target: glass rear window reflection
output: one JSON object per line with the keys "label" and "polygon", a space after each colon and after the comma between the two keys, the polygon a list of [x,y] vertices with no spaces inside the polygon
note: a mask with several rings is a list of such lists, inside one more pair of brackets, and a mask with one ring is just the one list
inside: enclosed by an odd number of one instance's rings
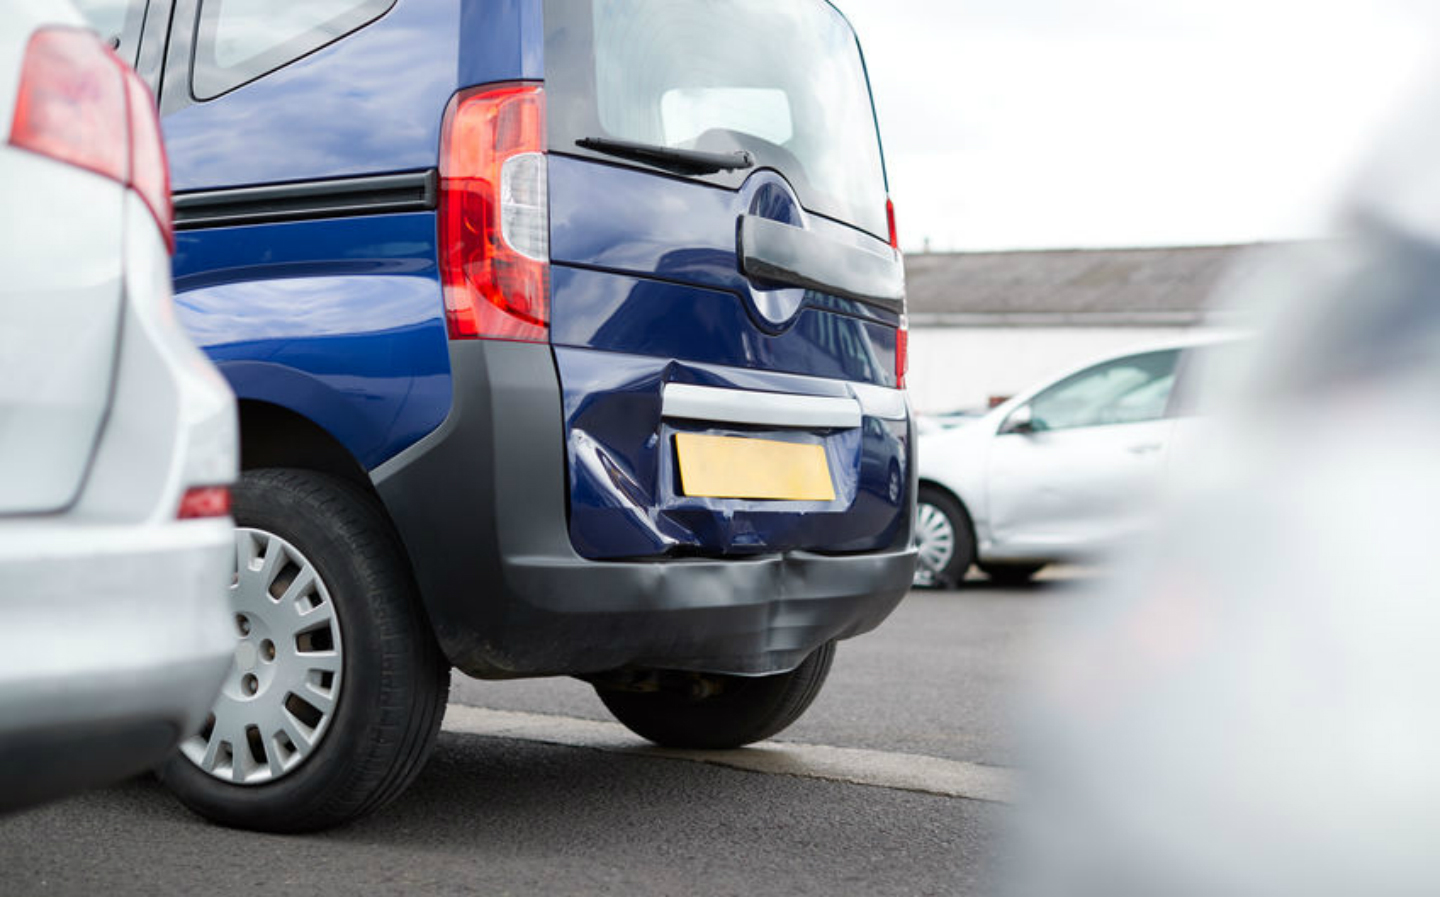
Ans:
{"label": "glass rear window reflection", "polygon": [[[875,345],[871,337],[871,326],[859,319],[807,310],[802,313],[795,326],[797,331],[821,350],[814,363],[827,369],[813,372],[818,374],[893,386],[893,347],[887,351]],[[882,364],[879,356],[883,354],[890,359],[889,365]]]}
{"label": "glass rear window reflection", "polygon": [[[838,10],[822,0],[549,0],[546,5],[547,27],[546,68],[550,101],[552,150],[574,153],[576,139],[599,137],[665,147],[720,153],[749,151],[759,167],[781,171],[809,210],[846,222],[888,240],[885,174],[866,73],[856,37]],[[720,173],[710,179],[733,186],[745,175]]]}

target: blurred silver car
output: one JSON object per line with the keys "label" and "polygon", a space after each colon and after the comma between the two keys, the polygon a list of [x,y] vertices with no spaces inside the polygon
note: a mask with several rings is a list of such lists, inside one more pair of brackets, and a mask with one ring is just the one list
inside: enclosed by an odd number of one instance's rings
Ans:
{"label": "blurred silver car", "polygon": [[1269,322],[1218,391],[1208,448],[1174,473],[1183,486],[1150,545],[1123,564],[1116,578],[1087,594],[1038,655],[1045,659],[1031,714],[1029,765],[1035,774],[1015,893],[1056,897],[1243,894],[1258,897],[1439,894],[1440,728],[1431,720],[1440,665],[1433,624],[1440,624],[1435,568],[1436,508],[1440,506],[1440,294],[1440,88],[1413,105],[1349,194],[1340,238],[1299,251],[1238,287],[1231,302],[1261,308]]}
{"label": "blurred silver car", "polygon": [[974,562],[995,581],[1023,582],[1048,563],[1086,557],[1124,543],[1151,521],[1164,469],[1177,445],[1195,437],[1196,418],[1186,398],[1192,373],[1207,365],[1207,357],[1233,341],[1233,337],[1205,334],[1099,360],[1015,396],[977,420],[952,429],[920,434],[916,586],[941,587],[958,584]]}
{"label": "blurred silver car", "polygon": [[235,653],[235,625],[225,608],[234,554],[228,487],[237,474],[235,401],[224,381],[178,326],[171,305],[169,180],[152,98],[142,83],[85,24],[69,3],[17,0],[0,16],[0,120],[8,130],[0,147],[0,558],[0,809],[9,809],[143,770],[160,762],[181,737],[199,728]]}

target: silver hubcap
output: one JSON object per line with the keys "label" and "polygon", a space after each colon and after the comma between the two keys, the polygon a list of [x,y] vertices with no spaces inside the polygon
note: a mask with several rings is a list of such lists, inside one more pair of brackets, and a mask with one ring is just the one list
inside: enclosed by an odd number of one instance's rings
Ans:
{"label": "silver hubcap", "polygon": [[917,585],[934,585],[940,574],[954,557],[956,536],[953,524],[938,507],[921,501],[917,508],[917,528],[916,537],[918,553],[918,562],[914,580]]}
{"label": "silver hubcap", "polygon": [[313,566],[293,545],[273,534],[250,528],[236,529],[236,572],[229,592],[237,641],[232,667],[203,730],[180,745],[185,756],[205,772],[230,783],[252,785],[272,781],[296,769],[314,752],[332,722],[340,693],[343,655],[340,626],[328,590]]}

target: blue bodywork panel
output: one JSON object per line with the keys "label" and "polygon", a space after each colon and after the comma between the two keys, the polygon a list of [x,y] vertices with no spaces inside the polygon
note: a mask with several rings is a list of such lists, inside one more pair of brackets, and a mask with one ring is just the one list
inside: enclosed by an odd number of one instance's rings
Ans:
{"label": "blue bodywork panel", "polygon": [[[579,554],[596,559],[681,555],[744,555],[793,549],[851,553],[890,547],[906,522],[911,451],[907,421],[865,417],[860,428],[806,431],[661,421],[661,389],[669,382],[814,395],[848,395],[846,381],[894,387],[897,313],[813,291],[754,282],[741,273],[736,224],[746,214],[802,226],[840,243],[874,244],[875,237],[801,209],[779,173],[762,169],[735,191],[634,166],[553,154],[549,157],[552,340],[567,446],[570,539]],[[289,408],[328,431],[369,471],[436,430],[452,409],[453,389],[433,212],[403,212],[180,231],[175,259],[178,314],[242,398]],[[389,13],[355,33],[214,100],[187,105],[163,120],[176,191],[211,190],[435,169],[444,110],[456,90],[485,83],[544,79],[544,25],[541,0],[399,0]],[[824,445],[838,497],[831,502],[772,502],[702,499],[678,495],[672,436],[681,429]]]}
{"label": "blue bodywork panel", "polygon": [[181,320],[229,380],[239,398],[260,400],[296,411],[330,432],[367,468],[374,467],[434,429],[448,415],[451,399],[447,337],[435,260],[433,213],[419,213],[222,228],[178,234],[175,261],[177,307]]}
{"label": "blue bodywork panel", "polygon": [[443,112],[451,96],[461,87],[511,80],[539,80],[543,75],[544,34],[540,3],[529,0],[399,0],[392,10],[373,23],[320,50],[211,101],[193,104],[165,117],[162,123],[172,170],[172,187],[176,192],[432,168],[436,165]]}
{"label": "blue bodywork panel", "polygon": [[[795,394],[846,395],[844,380],[894,387],[897,315],[856,302],[797,288],[763,289],[741,273],[735,234],[740,215],[753,214],[792,224],[805,223],[834,240],[874,239],[800,209],[775,172],[758,171],[737,191],[554,154],[549,165],[551,190],[552,336],[564,398],[568,450],[572,545],[587,558],[610,558],[693,553],[745,554],[799,548],[845,551],[873,550],[890,545],[908,512],[899,485],[909,478],[906,422],[866,417],[861,428],[828,432],[672,424],[660,418],[662,386],[674,382]],[[836,490],[836,500],[824,503],[700,499],[678,494],[672,436],[678,428],[720,435],[747,435],[824,445]]]}
{"label": "blue bodywork panel", "polygon": [[557,346],[587,348],[847,379],[886,385],[893,382],[896,329],[866,319],[825,311],[822,304],[829,296],[809,300],[790,327],[773,334],[761,328],[746,311],[743,300],[731,293],[644,278],[557,265],[552,271],[552,342]]}
{"label": "blue bodywork panel", "polygon": [[459,14],[455,0],[401,0],[385,16],[345,38],[211,101],[196,103],[164,117],[162,123],[172,170],[172,187],[176,192],[430,168],[436,164],[442,113],[458,82]]}
{"label": "blue bodywork panel", "polygon": [[[739,216],[748,213],[792,224],[804,213],[783,188],[783,179],[773,172],[757,171],[738,192],[634,169],[552,154],[549,166],[552,261],[727,290],[743,298],[757,325],[771,333],[787,328],[802,304],[824,307],[841,313],[883,322],[893,329],[899,322],[898,315],[852,301],[791,288],[759,288],[740,271],[736,233]],[[816,215],[805,215],[811,229],[836,241],[863,244],[875,239],[854,229]],[[888,370],[893,386],[893,363]]]}
{"label": "blue bodywork panel", "polygon": [[[329,431],[367,469],[382,463],[440,425],[451,408],[451,385],[433,212],[252,225],[178,232],[174,266],[180,318],[221,369],[240,398],[261,400],[293,410]],[[205,190],[431,169],[436,166],[443,112],[452,95],[463,85],[541,77],[543,62],[543,23],[539,4],[525,0],[399,0],[389,13],[346,38],[213,100],[188,106],[162,120],[175,191]]]}

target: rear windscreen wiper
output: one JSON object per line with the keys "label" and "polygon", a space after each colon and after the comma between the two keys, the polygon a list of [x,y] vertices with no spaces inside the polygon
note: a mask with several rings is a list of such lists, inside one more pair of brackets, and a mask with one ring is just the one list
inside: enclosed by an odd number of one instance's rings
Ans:
{"label": "rear windscreen wiper", "polygon": [[686,174],[704,174],[752,168],[755,164],[754,156],[743,150],[727,153],[718,153],[667,147],[606,138],[585,137],[576,141],[577,146],[605,154],[631,159]]}

